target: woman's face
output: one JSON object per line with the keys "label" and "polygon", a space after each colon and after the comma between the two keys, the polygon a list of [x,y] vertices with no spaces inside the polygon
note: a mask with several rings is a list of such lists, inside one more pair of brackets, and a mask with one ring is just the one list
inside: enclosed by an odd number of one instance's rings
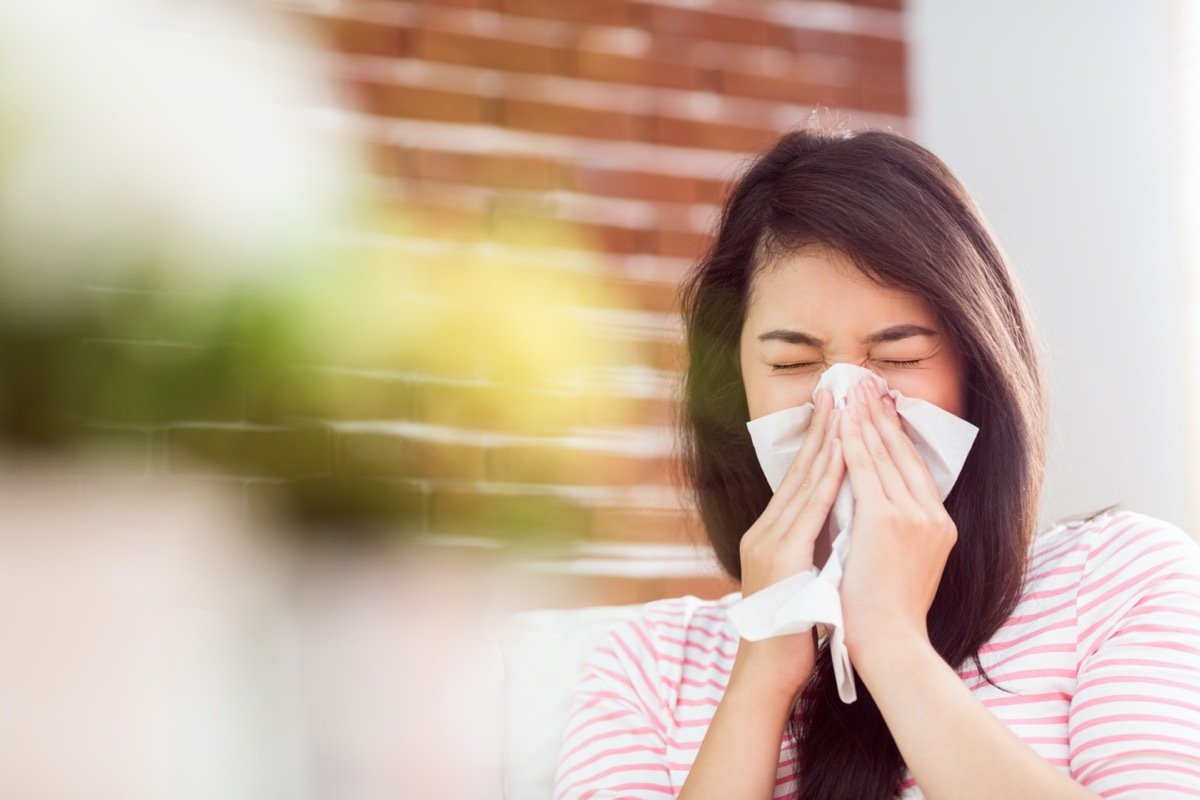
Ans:
{"label": "woman's face", "polygon": [[960,417],[965,416],[965,392],[960,359],[950,340],[942,333],[932,310],[922,298],[906,292],[882,288],[868,280],[845,255],[823,246],[809,246],[759,271],[752,281],[747,314],[740,341],[740,362],[751,419],[810,402],[820,375],[835,363],[850,363],[870,369],[905,396],[922,399]]}

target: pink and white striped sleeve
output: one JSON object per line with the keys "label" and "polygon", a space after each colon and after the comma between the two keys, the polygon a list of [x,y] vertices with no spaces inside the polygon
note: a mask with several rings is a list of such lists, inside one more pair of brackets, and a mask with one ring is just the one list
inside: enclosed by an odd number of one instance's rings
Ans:
{"label": "pink and white striped sleeve", "polygon": [[666,734],[667,727],[652,627],[642,618],[625,623],[612,630],[585,661],[583,676],[574,693],[561,747],[555,783],[554,800],[614,800],[621,799],[656,800],[675,797],[667,767]]}
{"label": "pink and white striped sleeve", "polygon": [[1069,709],[1070,769],[1076,780],[1103,797],[1130,800],[1200,797],[1200,547],[1176,527],[1142,515],[1124,513],[1113,516],[1093,539],[1077,600],[1077,688]]}

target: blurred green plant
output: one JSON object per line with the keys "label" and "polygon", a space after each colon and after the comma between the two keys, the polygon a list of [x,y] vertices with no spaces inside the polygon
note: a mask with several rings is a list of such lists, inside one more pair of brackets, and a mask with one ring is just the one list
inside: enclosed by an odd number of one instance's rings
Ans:
{"label": "blurred green plant", "polygon": [[[164,3],[150,19],[139,16],[146,7],[123,0],[51,0],[0,10],[0,449],[69,453],[134,432],[149,436],[195,424],[263,432],[309,431],[340,422],[394,417],[389,408],[346,392],[345,374],[415,376],[530,390],[516,403],[497,393],[479,417],[492,430],[526,430],[548,414],[537,398],[542,390],[587,392],[591,367],[631,360],[620,340],[602,340],[571,310],[582,305],[623,305],[597,285],[563,269],[533,269],[474,241],[446,247],[457,256],[422,257],[395,246],[396,232],[419,232],[431,222],[399,209],[365,202],[355,180],[364,170],[356,154],[297,123],[296,109],[333,104],[308,65],[279,57],[265,65],[236,18],[173,19]],[[272,498],[294,521],[335,526],[357,523],[420,528],[420,513],[387,483],[284,466]],[[248,449],[227,448],[213,467],[242,478],[289,455],[248,451],[271,446],[267,435]],[[522,228],[521,248],[580,246],[565,227],[542,221]],[[331,230],[383,231],[391,245],[332,244]]]}

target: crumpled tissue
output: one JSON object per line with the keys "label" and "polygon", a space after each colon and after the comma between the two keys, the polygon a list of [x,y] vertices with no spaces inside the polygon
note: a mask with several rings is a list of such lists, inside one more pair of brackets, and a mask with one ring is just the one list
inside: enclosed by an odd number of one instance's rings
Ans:
{"label": "crumpled tissue", "polygon": [[[850,546],[854,503],[848,474],[843,480],[823,534],[832,537],[831,553],[823,568],[808,570],[783,580],[736,602],[729,610],[730,619],[741,637],[751,641],[806,632],[819,623],[826,626],[840,698],[848,704],[856,699],[853,669],[846,648],[839,587]],[[897,390],[889,390],[884,380],[870,370],[840,362],[822,374],[812,396],[822,389],[832,392],[836,408],[845,408],[847,393],[867,376],[873,378],[880,395],[889,394],[893,399],[904,430],[929,467],[943,501],[950,494],[977,434],[979,428],[929,402],[904,396]],[[747,424],[761,466],[773,491],[777,489],[805,439],[816,405],[811,402],[754,419]]]}

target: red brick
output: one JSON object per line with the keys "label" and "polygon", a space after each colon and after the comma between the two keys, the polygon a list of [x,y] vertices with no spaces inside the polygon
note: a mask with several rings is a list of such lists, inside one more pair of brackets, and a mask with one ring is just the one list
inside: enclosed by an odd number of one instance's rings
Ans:
{"label": "red brick", "polygon": [[460,64],[484,68],[526,73],[563,74],[568,71],[571,61],[571,50],[566,47],[514,41],[468,33],[423,28],[412,32],[413,50],[418,57],[434,61]]}
{"label": "red brick", "polygon": [[556,445],[515,445],[493,448],[488,456],[488,473],[492,480],[511,483],[629,486],[669,483],[669,460],[660,458],[644,458],[610,453],[578,450]]}
{"label": "red brick", "polygon": [[848,4],[881,9],[900,11],[904,10],[904,0],[840,0]]}
{"label": "red brick", "polygon": [[643,344],[643,350],[646,356],[648,365],[660,370],[676,372],[682,369],[685,362],[685,344],[681,341],[670,339],[657,339],[648,341]]}
{"label": "red brick", "polygon": [[772,144],[779,136],[779,131],[757,127],[693,120],[659,114],[653,117],[652,139],[663,144],[757,153]]}
{"label": "red brick", "polygon": [[721,206],[724,202],[731,186],[731,181],[711,179],[697,179],[697,201]]}
{"label": "red brick", "polygon": [[694,217],[696,210],[694,206],[681,204],[665,204],[658,204],[657,211],[658,228],[672,230],[694,230]]}
{"label": "red brick", "polygon": [[573,226],[583,244],[590,249],[615,254],[626,255],[643,252],[649,252],[649,242],[646,238],[648,231],[612,225],[584,223],[574,223]]}
{"label": "red brick", "polygon": [[710,11],[663,6],[651,3],[639,3],[636,10],[644,25],[656,33],[692,40],[705,39],[752,45],[765,45],[771,42],[774,25],[764,20],[751,17]]}
{"label": "red brick", "polygon": [[388,57],[401,57],[408,53],[409,48],[405,30],[392,25],[388,25],[362,20],[339,18],[326,18],[333,47],[340,52]]}
{"label": "red brick", "polygon": [[682,258],[693,260],[697,259],[707,251],[711,243],[711,235],[689,231],[684,231],[664,229],[659,229],[654,232],[654,250],[659,255]]}
{"label": "red brick", "polygon": [[510,154],[492,156],[467,153],[453,153],[429,150],[417,150],[413,158],[415,176],[422,179],[487,186],[498,188],[532,190],[551,190],[559,187],[562,180],[560,165],[551,159]]}
{"label": "red brick", "polygon": [[479,386],[429,383],[417,385],[414,400],[416,419],[433,425],[478,430],[494,430],[533,435],[549,435],[564,434],[583,425],[586,421],[580,396],[535,391],[527,388],[486,385]]}
{"label": "red brick", "polygon": [[679,309],[678,301],[679,285],[668,282],[592,276],[582,286],[588,305],[599,307],[661,312],[675,314]]}
{"label": "red brick", "polygon": [[389,176],[413,176],[414,170],[409,153],[404,149],[391,144],[379,142],[363,143],[360,148],[365,153],[367,160],[367,168],[373,174]]}
{"label": "red brick", "polygon": [[500,10],[509,14],[538,17],[581,23],[621,26],[629,23],[629,10],[627,0],[586,0],[586,2],[563,2],[563,0],[499,0]]}
{"label": "red brick", "polygon": [[560,497],[536,494],[509,494],[495,492],[435,489],[430,500],[430,529],[433,534],[478,535],[517,540],[569,542],[586,536],[589,522],[587,508]]}
{"label": "red brick", "polygon": [[778,28],[773,31],[775,38],[770,45],[787,50],[797,57],[805,55],[828,55],[852,58],[856,56],[854,48],[854,37],[848,34],[809,28]]}
{"label": "red brick", "polygon": [[676,597],[692,595],[702,599],[718,599],[730,593],[740,591],[740,584],[722,573],[718,575],[687,577],[666,577],[662,579],[660,586],[664,597]]}
{"label": "red brick", "polygon": [[294,477],[316,474],[327,474],[331,469],[329,432],[321,427],[263,429],[257,428],[222,428],[188,427],[167,430],[167,444],[169,455],[169,469],[174,472],[206,472],[204,464],[226,474],[251,477]]}
{"label": "red brick", "polygon": [[869,36],[859,36],[857,54],[865,59],[889,62],[896,64],[903,64],[907,57],[907,45],[905,40],[885,37]]}
{"label": "red brick", "polygon": [[592,510],[592,539],[617,542],[654,542],[668,544],[694,544],[702,547],[707,543],[698,514],[681,509],[638,509],[602,507]]}
{"label": "red brick", "polygon": [[637,137],[642,128],[642,120],[638,115],[626,112],[599,110],[582,107],[544,102],[505,98],[500,105],[500,120],[505,125],[520,129],[582,137],[625,140]]}
{"label": "red brick", "polygon": [[857,61],[857,84],[869,86],[876,90],[899,95],[907,93],[908,84],[905,60],[900,61],[884,59],[863,59]]}
{"label": "red brick", "polygon": [[663,173],[655,173],[585,167],[580,167],[574,170],[571,186],[576,191],[589,194],[682,203],[691,203],[696,201],[696,184],[691,178]]}
{"label": "red brick", "polygon": [[680,58],[669,60],[656,53],[638,56],[587,48],[585,44],[574,52],[574,73],[579,77],[592,80],[681,89],[698,89],[704,86],[704,73],[701,68]]}
{"label": "red brick", "polygon": [[499,0],[421,0],[422,4],[430,7],[445,6],[449,6],[485,10],[495,9]]}
{"label": "red brick", "polygon": [[882,37],[800,28],[792,28],[779,32],[780,40],[773,43],[786,48],[797,54],[814,53],[861,58],[868,58],[900,62],[905,58],[906,44],[901,40]]}
{"label": "red brick", "polygon": [[678,409],[673,401],[662,398],[648,398],[590,394],[584,399],[586,420],[589,425],[604,427],[656,427],[669,428],[674,424]]}
{"label": "red brick", "polygon": [[338,438],[339,459],[338,470],[341,474],[363,476],[388,476],[430,480],[443,479],[480,480],[484,478],[484,452],[481,448],[469,445],[427,441],[399,435],[370,432],[342,432]]}
{"label": "red brick", "polygon": [[907,76],[902,62],[862,59],[860,63],[860,70],[857,100],[859,108],[893,114],[906,115],[908,110]]}
{"label": "red brick", "polygon": [[884,89],[879,89],[870,85],[863,85],[858,92],[854,107],[861,110],[903,116],[909,112],[907,94],[902,92],[898,93]]}
{"label": "red brick", "polygon": [[660,366],[668,357],[669,347],[662,346],[659,339],[644,336],[634,337],[623,331],[612,332],[602,329],[580,332],[575,338],[575,343],[580,353],[580,366],[603,369],[617,367],[646,366]]}
{"label": "red brick", "polygon": [[647,281],[619,281],[623,285],[631,286],[630,290],[635,296],[628,305],[632,308],[649,311],[663,312],[673,314],[679,313],[679,298],[680,288],[678,284],[673,282]]}
{"label": "red brick", "polygon": [[355,81],[352,85],[361,101],[368,111],[385,116],[462,123],[480,123],[485,121],[488,115],[488,99],[477,94],[397,84],[389,84],[366,81]]}
{"label": "red brick", "polygon": [[793,61],[789,74],[796,79],[816,85],[845,86],[855,86],[860,78],[862,58],[817,53],[797,54]]}
{"label": "red brick", "polygon": [[796,75],[781,76],[733,71],[721,71],[718,76],[720,88],[727,95],[749,97],[802,105],[823,105],[837,108],[851,106],[856,96],[854,87],[813,82]]}

